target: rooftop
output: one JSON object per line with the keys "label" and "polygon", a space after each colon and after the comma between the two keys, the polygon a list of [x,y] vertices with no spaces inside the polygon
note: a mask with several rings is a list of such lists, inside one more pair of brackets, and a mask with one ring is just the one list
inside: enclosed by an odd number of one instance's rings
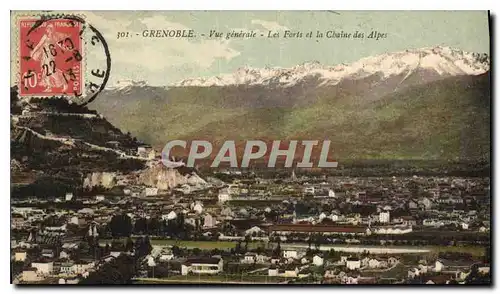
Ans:
{"label": "rooftop", "polygon": [[340,226],[322,225],[300,224],[287,224],[283,225],[274,225],[270,227],[270,231],[283,231],[306,232],[323,232],[354,233],[365,233],[367,228],[363,226]]}

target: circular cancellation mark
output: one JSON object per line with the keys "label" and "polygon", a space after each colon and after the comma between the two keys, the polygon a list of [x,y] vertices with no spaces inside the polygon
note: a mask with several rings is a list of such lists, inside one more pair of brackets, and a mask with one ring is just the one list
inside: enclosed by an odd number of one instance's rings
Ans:
{"label": "circular cancellation mark", "polygon": [[[20,32],[19,89],[20,96],[29,97],[63,97],[74,103],[85,105],[93,101],[105,87],[111,71],[111,59],[107,42],[99,31],[80,17],[75,15],[41,15],[37,18],[29,17],[21,18],[18,23]],[[88,60],[86,56],[93,56],[92,60]]]}

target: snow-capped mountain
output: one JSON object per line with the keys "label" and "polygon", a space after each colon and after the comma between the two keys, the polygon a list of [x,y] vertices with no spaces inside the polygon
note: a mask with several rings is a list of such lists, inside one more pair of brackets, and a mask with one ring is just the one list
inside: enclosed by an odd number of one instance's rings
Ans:
{"label": "snow-capped mountain", "polygon": [[112,85],[105,87],[109,90],[122,91],[126,91],[134,87],[145,87],[149,84],[145,81],[124,80],[118,80]]}
{"label": "snow-capped mountain", "polygon": [[[352,63],[327,66],[314,62],[286,68],[241,69],[232,74],[204,79],[198,78],[187,80],[170,87],[147,86],[143,83],[121,83],[120,90],[103,91],[90,106],[104,115],[114,124],[161,149],[168,140],[181,139],[190,140],[206,138],[213,142],[254,138],[277,139],[289,138],[308,139],[327,138],[335,143],[334,149],[339,158],[377,158],[450,159],[485,160],[489,158],[490,91],[489,58],[486,54],[469,53],[442,47],[438,47],[382,54],[374,57],[368,57]],[[186,154],[175,154],[182,157]]]}
{"label": "snow-capped mountain", "polygon": [[346,79],[357,80],[377,74],[385,78],[392,76],[403,75],[407,77],[417,70],[427,70],[442,77],[465,75],[479,75],[489,70],[490,60],[487,54],[472,53],[446,47],[438,47],[407,50],[363,58],[350,64],[340,64],[332,66],[323,65],[318,62],[309,62],[289,68],[240,68],[234,73],[205,78],[192,78],[180,81],[172,85],[178,87],[194,86],[198,87],[244,85],[278,85],[286,87],[295,85],[306,79],[317,79],[320,85],[335,85]]}

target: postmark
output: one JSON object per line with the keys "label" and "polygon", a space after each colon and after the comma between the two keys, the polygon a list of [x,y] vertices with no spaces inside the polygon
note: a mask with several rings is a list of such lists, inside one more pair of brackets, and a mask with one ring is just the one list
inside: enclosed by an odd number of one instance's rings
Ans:
{"label": "postmark", "polygon": [[[78,104],[84,105],[92,102],[104,88],[109,78],[111,67],[111,57],[106,41],[100,32],[81,17],[76,15],[53,15],[47,14],[38,16],[20,17],[18,22],[19,42],[18,80],[19,96],[24,97],[63,97]],[[88,62],[88,56],[94,57],[92,62]]]}

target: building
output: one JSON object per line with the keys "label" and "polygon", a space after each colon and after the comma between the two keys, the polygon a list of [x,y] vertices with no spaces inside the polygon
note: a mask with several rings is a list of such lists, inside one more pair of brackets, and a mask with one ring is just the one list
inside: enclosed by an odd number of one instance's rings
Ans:
{"label": "building", "polygon": [[379,222],[382,223],[389,223],[390,221],[390,212],[388,211],[384,211],[379,213]]}
{"label": "building", "polygon": [[268,270],[268,275],[271,276],[278,276],[278,274],[279,272],[277,267],[275,266],[271,266]]}
{"label": "building", "polygon": [[256,263],[257,259],[257,254],[253,252],[247,252],[246,254],[245,252],[244,259],[241,261],[244,263]]}
{"label": "building", "polygon": [[23,271],[21,276],[21,280],[27,282],[39,281],[43,279],[43,277],[39,275],[36,268],[28,268]]}
{"label": "building", "polygon": [[69,259],[70,257],[70,255],[65,251],[61,251],[59,257],[61,259]]}
{"label": "building", "polygon": [[245,231],[245,235],[258,235],[264,232],[261,228],[257,226],[254,226],[249,229]]}
{"label": "building", "polygon": [[211,214],[206,214],[204,217],[203,224],[203,228],[213,228],[216,224],[215,218],[210,215]]}
{"label": "building", "polygon": [[71,201],[73,198],[73,194],[71,193],[66,193],[65,198],[66,201]]}
{"label": "building", "polygon": [[174,257],[173,253],[169,250],[164,250],[166,251],[162,251],[159,256],[159,260],[162,261],[167,261],[173,259]]}
{"label": "building", "polygon": [[177,214],[173,210],[166,215],[162,215],[162,220],[172,220],[177,218]]}
{"label": "building", "polygon": [[75,274],[76,268],[74,264],[75,263],[69,262],[67,263],[62,263],[60,267],[60,273],[63,274],[71,275]]}
{"label": "building", "polygon": [[444,269],[444,265],[441,261],[437,260],[435,263],[434,270],[436,272],[440,272]]}
{"label": "building", "polygon": [[156,153],[154,149],[151,146],[147,145],[142,145],[144,146],[139,146],[137,150],[137,156],[144,158],[150,159],[151,160],[155,158],[156,157]]}
{"label": "building", "polygon": [[91,261],[90,262],[82,261],[76,261],[74,265],[76,274],[83,274],[86,272],[87,272],[95,267],[95,262]]}
{"label": "building", "polygon": [[346,267],[351,270],[355,270],[361,268],[361,260],[357,258],[347,258],[346,261]]}
{"label": "building", "polygon": [[381,267],[381,262],[378,260],[374,258],[368,261],[368,267],[371,268],[377,268]]}
{"label": "building", "polygon": [[410,199],[408,202],[408,208],[411,210],[418,209],[419,205],[418,206],[418,202],[413,199]]}
{"label": "building", "polygon": [[293,233],[321,234],[328,235],[365,235],[371,233],[369,228],[365,226],[341,226],[323,225],[301,224],[277,224],[269,227],[269,233],[272,233],[280,235],[287,235]]}
{"label": "building", "polygon": [[387,261],[389,266],[392,266],[400,262],[399,261],[398,259],[394,257],[389,257]]}
{"label": "building", "polygon": [[282,253],[284,258],[292,258],[297,259],[298,257],[298,252],[295,250],[283,250],[283,252]]}
{"label": "building", "polygon": [[147,196],[156,196],[158,193],[158,188],[154,187],[146,187],[144,191],[146,197]]}
{"label": "building", "polygon": [[197,203],[192,206],[192,210],[199,214],[201,214],[203,210],[203,205],[201,203]]}
{"label": "building", "polygon": [[430,210],[432,208],[433,204],[432,200],[428,199],[430,198],[424,197],[421,201],[421,203],[425,206],[423,207],[427,210]]}
{"label": "building", "polygon": [[263,254],[258,254],[256,257],[256,262],[259,263],[266,263],[268,262],[270,258],[267,256]]}
{"label": "building", "polygon": [[315,194],[315,188],[313,187],[306,187],[304,190],[304,194],[308,194],[313,195]]}
{"label": "building", "polygon": [[271,276],[291,277],[297,277],[299,272],[298,266],[290,264],[283,267],[279,268],[275,266],[271,266],[268,270],[268,275]]}
{"label": "building", "polygon": [[13,213],[11,216],[11,224],[13,228],[20,227],[25,223],[25,217],[24,219],[23,215],[17,213]]}
{"label": "building", "polygon": [[412,226],[386,226],[382,227],[372,227],[371,229],[374,234],[390,235],[394,235],[405,234],[412,232],[413,230]]}
{"label": "building", "polygon": [[312,263],[316,266],[322,266],[324,263],[324,259],[321,257],[317,255],[316,254],[313,258]]}
{"label": "building", "polygon": [[223,203],[227,201],[230,201],[232,197],[231,196],[229,192],[229,189],[225,188],[220,190],[218,196],[218,201],[221,203]]}
{"label": "building", "polygon": [[51,261],[39,261],[35,262],[32,262],[31,266],[32,268],[36,268],[37,272],[37,273],[45,275],[51,274],[53,271],[53,262]]}
{"label": "building", "polygon": [[424,219],[422,223],[424,227],[425,226],[440,227],[445,225],[445,222],[441,220],[433,219]]}
{"label": "building", "polygon": [[198,274],[215,274],[219,273],[223,271],[223,258],[218,258],[213,257],[211,258],[190,258],[185,261],[181,266],[181,275],[188,275],[189,273]]}
{"label": "building", "polygon": [[54,257],[54,253],[53,250],[49,249],[43,249],[41,252],[41,254],[43,257],[52,258]]}
{"label": "building", "polygon": [[25,251],[16,251],[14,255],[14,259],[15,261],[19,261],[23,262],[25,261],[27,256],[27,252]]}
{"label": "building", "polygon": [[279,268],[278,275],[278,276],[289,277],[297,277],[299,272],[299,270],[297,266],[293,265],[288,265],[284,267],[286,268],[280,269]]}

